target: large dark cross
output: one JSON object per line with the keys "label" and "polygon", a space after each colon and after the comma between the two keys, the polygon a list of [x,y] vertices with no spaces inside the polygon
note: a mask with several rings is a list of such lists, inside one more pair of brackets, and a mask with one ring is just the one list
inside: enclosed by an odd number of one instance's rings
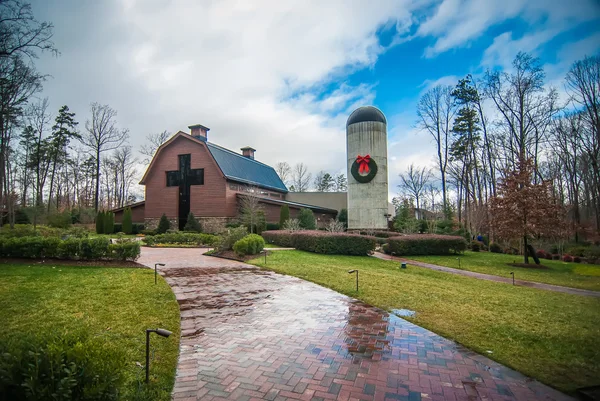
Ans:
{"label": "large dark cross", "polygon": [[167,187],[179,186],[179,210],[178,215],[179,219],[179,230],[184,230],[190,210],[190,185],[204,185],[204,169],[191,169],[191,154],[186,154],[184,155],[179,155],[179,171],[166,171],[167,179]]}

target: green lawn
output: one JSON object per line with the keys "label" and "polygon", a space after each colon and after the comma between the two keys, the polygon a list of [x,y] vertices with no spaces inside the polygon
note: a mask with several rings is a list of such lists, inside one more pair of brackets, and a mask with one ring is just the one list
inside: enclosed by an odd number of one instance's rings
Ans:
{"label": "green lawn", "polygon": [[[559,389],[570,392],[581,386],[600,385],[600,299],[552,292],[475,279],[411,266],[404,270],[398,269],[398,263],[367,257],[335,256],[320,255],[297,251],[275,251],[268,258],[266,267],[262,258],[254,259],[251,263],[281,273],[299,277],[333,289],[387,310],[404,308],[416,311],[418,315],[410,320],[441,335],[455,340],[506,365]],[[358,294],[354,291],[354,276],[346,272],[355,268],[360,270],[360,290]]]}
{"label": "green lawn", "polygon": [[0,318],[3,328],[0,341],[7,341],[9,336],[19,336],[32,333],[66,333],[84,330],[94,337],[103,339],[126,352],[128,363],[123,367],[126,378],[126,382],[122,390],[124,399],[133,399],[138,391],[138,386],[144,381],[144,372],[135,362],[145,365],[145,329],[161,327],[172,331],[173,335],[166,339],[153,335],[151,344],[154,355],[151,365],[151,390],[154,394],[152,399],[170,401],[178,355],[179,333],[179,309],[173,293],[167,283],[159,276],[158,284],[154,285],[154,271],[147,269],[87,267],[45,266],[0,264]]}
{"label": "green lawn", "polygon": [[[406,258],[429,263],[476,272],[507,277],[511,277],[509,272],[514,272],[517,279],[584,289],[600,291],[600,265],[593,265],[577,263],[569,263],[543,259],[539,261],[550,269],[541,270],[510,266],[506,263],[523,263],[523,257],[518,255],[510,255],[485,252],[475,252],[467,251],[464,255],[440,256],[411,256]],[[460,257],[460,268],[457,258]],[[530,263],[534,263],[531,258]]]}

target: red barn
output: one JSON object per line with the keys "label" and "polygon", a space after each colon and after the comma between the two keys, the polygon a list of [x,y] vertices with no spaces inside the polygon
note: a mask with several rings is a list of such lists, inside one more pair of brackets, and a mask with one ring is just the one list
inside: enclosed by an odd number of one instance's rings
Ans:
{"label": "red barn", "polygon": [[[322,224],[334,218],[338,211],[334,209],[286,201],[287,188],[273,168],[256,160],[254,156],[255,149],[248,147],[242,148],[242,154],[224,148],[208,141],[208,128],[202,125],[192,125],[190,135],[180,131],[158,148],[140,183],[145,186],[145,201],[135,204],[134,222],[140,222],[141,216],[147,228],[157,227],[160,218],[164,213],[169,219],[173,227],[177,227],[182,231],[190,211],[202,221],[206,219],[219,220],[223,225],[230,221],[236,220],[239,215],[239,199],[250,192],[259,197],[268,223],[275,223],[279,221],[280,208],[285,204],[289,205],[291,218],[295,218],[302,207],[312,209],[317,219]],[[119,222],[122,218],[122,208],[115,210],[115,221]]]}

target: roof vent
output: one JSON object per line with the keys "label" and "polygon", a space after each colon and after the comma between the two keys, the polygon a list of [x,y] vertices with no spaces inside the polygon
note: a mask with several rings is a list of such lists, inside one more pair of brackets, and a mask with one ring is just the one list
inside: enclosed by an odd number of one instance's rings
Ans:
{"label": "roof vent", "polygon": [[204,126],[200,124],[195,124],[197,125],[192,125],[188,127],[191,130],[190,135],[197,139],[207,142],[207,135],[210,128]]}
{"label": "roof vent", "polygon": [[254,160],[254,154],[256,150],[251,147],[247,146],[248,147],[241,148],[243,156],[248,158]]}

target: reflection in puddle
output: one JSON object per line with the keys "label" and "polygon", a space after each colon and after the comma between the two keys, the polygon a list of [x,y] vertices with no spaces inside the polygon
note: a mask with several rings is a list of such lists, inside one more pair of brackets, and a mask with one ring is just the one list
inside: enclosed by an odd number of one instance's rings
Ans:
{"label": "reflection in puddle", "polygon": [[405,309],[393,309],[392,312],[393,313],[398,316],[403,317],[414,317],[416,314],[416,312],[411,310]]}
{"label": "reflection in puddle", "polygon": [[345,330],[346,338],[344,340],[348,354],[355,357],[380,359],[376,356],[391,352],[391,348],[390,344],[391,340],[389,329],[389,315],[387,312],[370,307],[358,301],[349,303],[348,320]]}

